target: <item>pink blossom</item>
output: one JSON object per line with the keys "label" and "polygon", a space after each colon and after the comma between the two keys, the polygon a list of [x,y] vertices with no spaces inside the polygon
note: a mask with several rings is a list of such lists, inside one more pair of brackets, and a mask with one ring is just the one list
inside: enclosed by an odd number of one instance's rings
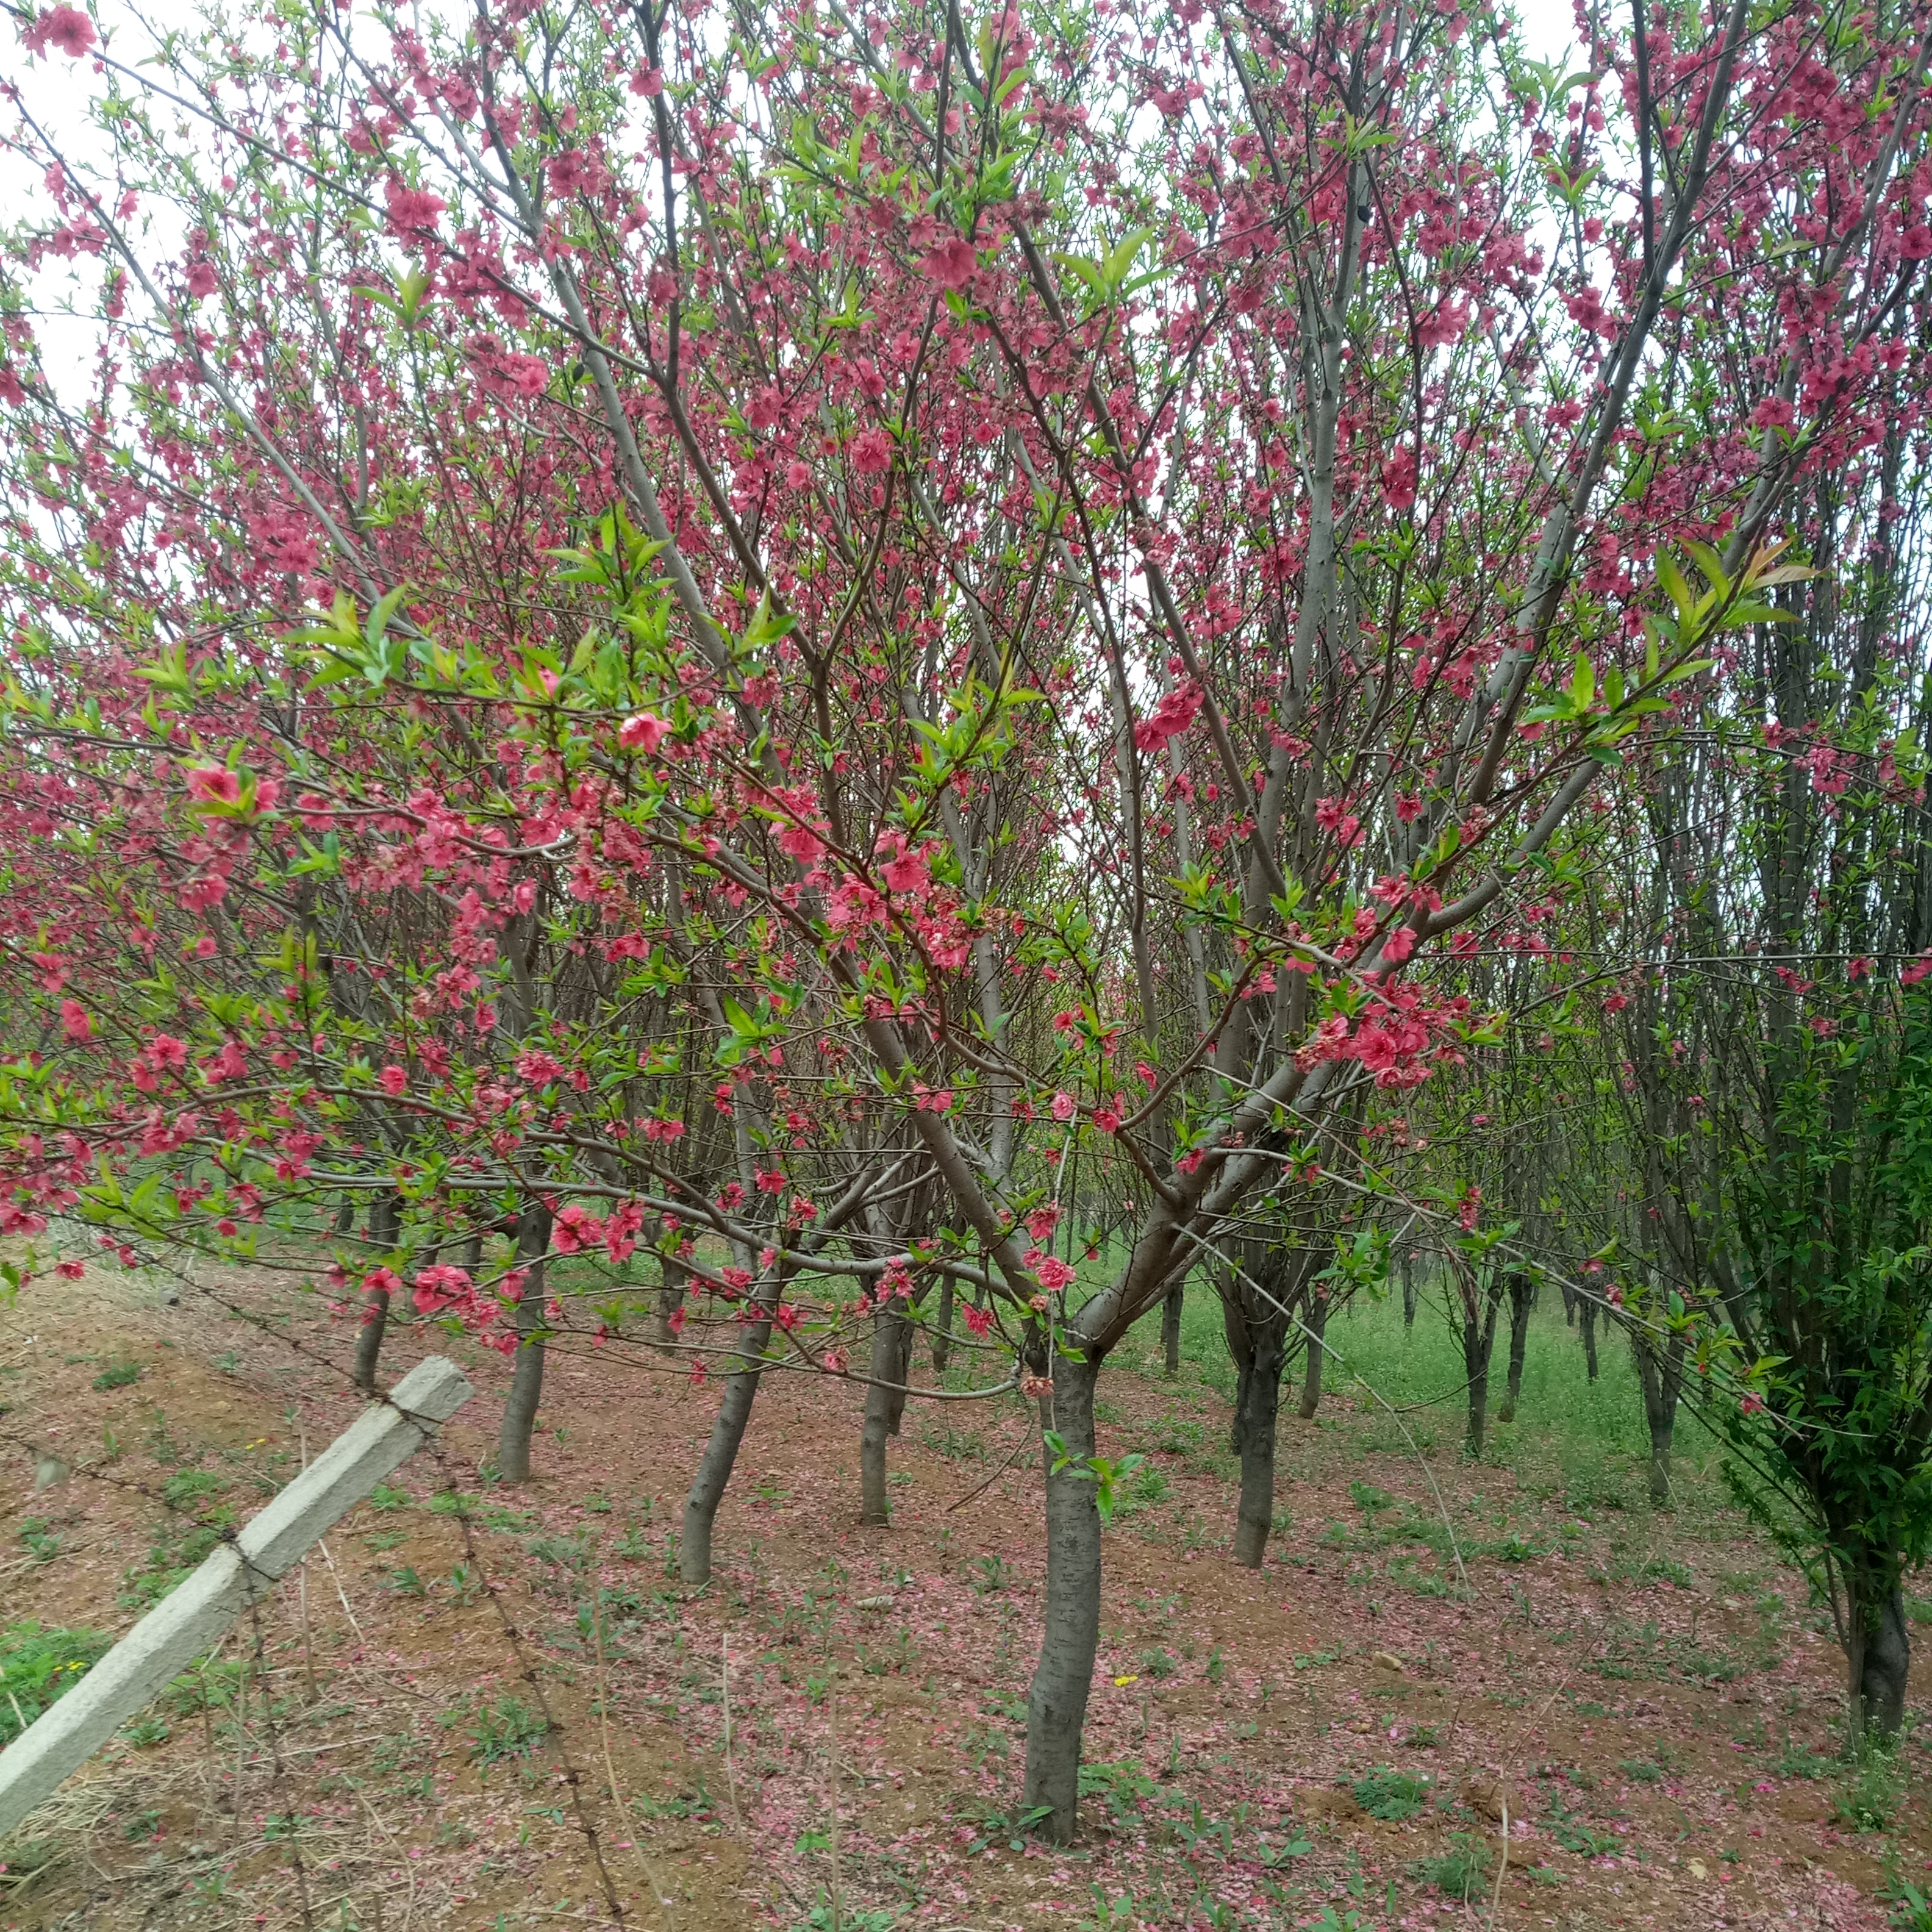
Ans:
{"label": "pink blossom", "polygon": [[892,466],[892,444],[890,434],[882,428],[874,428],[862,432],[851,442],[851,456],[854,469],[862,474],[883,474]]}
{"label": "pink blossom", "polygon": [[22,36],[30,51],[42,56],[50,44],[70,58],[80,58],[96,45],[98,36],[93,22],[87,14],[70,5],[61,5],[39,17]]}
{"label": "pink blossom", "polygon": [[1036,1246],[1028,1249],[1024,1256],[1026,1264],[1043,1288],[1050,1293],[1060,1292],[1076,1280],[1076,1271],[1071,1265]]}
{"label": "pink blossom", "polygon": [[1384,498],[1393,511],[1401,512],[1412,507],[1417,496],[1418,464],[1413,448],[1400,448],[1382,466],[1381,475]]}
{"label": "pink blossom", "polygon": [[956,233],[941,242],[926,256],[923,265],[926,275],[943,289],[956,291],[964,288],[978,266],[976,255],[971,242]]}
{"label": "pink blossom", "polygon": [[437,218],[447,206],[443,198],[428,190],[410,188],[400,180],[392,178],[386,189],[386,209],[390,229],[400,238],[436,230]]}
{"label": "pink blossom", "polygon": [[240,782],[236,773],[222,767],[191,768],[186,774],[187,788],[190,798],[200,802],[235,803],[240,797]]}
{"label": "pink blossom", "polygon": [[1133,733],[1136,747],[1144,752],[1152,751],[1190,728],[1202,704],[1204,694],[1200,687],[1191,682],[1164,694],[1152,716],[1136,724]]}
{"label": "pink blossom", "polygon": [[454,1302],[470,1298],[474,1287],[470,1274],[458,1267],[438,1264],[419,1270],[415,1279],[414,1304],[418,1312],[431,1315]]}
{"label": "pink blossom", "polygon": [[886,884],[896,892],[917,892],[928,884],[929,877],[929,860],[928,848],[922,848],[904,853],[887,861],[880,869]]}
{"label": "pink blossom", "polygon": [[664,739],[674,728],[666,721],[651,712],[642,712],[625,720],[618,728],[618,742],[625,749],[640,752],[647,756],[654,755]]}
{"label": "pink blossom", "polygon": [[1071,1094],[1061,1090],[1055,1094],[1051,1106],[1051,1111],[1055,1120],[1064,1124],[1072,1119],[1076,1110],[1077,1103]]}

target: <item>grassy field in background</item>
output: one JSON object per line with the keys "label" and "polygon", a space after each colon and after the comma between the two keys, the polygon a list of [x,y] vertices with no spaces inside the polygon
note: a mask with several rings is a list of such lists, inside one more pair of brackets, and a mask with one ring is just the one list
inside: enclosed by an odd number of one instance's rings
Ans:
{"label": "grassy field in background", "polygon": [[[1557,1292],[1546,1288],[1532,1318],[1516,1420],[1496,1421],[1508,1370],[1507,1310],[1500,1319],[1492,1367],[1485,1462],[1511,1469],[1524,1482],[1552,1495],[1560,1490],[1577,1509],[1644,1509],[1648,1444],[1638,1382],[1627,1341],[1605,1322],[1598,1326],[1598,1378],[1590,1382],[1580,1332],[1564,1322]],[[1462,1455],[1467,1412],[1460,1338],[1450,1327],[1439,1294],[1420,1295],[1413,1327],[1406,1328],[1399,1289],[1378,1300],[1361,1298],[1330,1318],[1321,1418],[1346,1431],[1360,1452]],[[1198,1279],[1188,1285],[1182,1329],[1183,1375],[1232,1400],[1235,1380],[1216,1298]],[[1672,1464],[1677,1508],[1713,1508],[1725,1504],[1718,1444],[1686,1406],[1679,1409]],[[1157,1378],[1162,1370],[1159,1310],[1136,1324],[1113,1364]],[[1303,1372],[1299,1358],[1291,1366],[1283,1392],[1283,1416],[1292,1418]]]}

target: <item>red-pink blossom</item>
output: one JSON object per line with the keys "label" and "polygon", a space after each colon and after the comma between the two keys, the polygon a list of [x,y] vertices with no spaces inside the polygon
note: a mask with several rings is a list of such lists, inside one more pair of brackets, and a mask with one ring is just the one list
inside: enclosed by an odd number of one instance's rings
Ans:
{"label": "red-pink blossom", "polygon": [[652,756],[673,728],[666,720],[646,711],[626,719],[618,728],[618,742],[626,749]]}

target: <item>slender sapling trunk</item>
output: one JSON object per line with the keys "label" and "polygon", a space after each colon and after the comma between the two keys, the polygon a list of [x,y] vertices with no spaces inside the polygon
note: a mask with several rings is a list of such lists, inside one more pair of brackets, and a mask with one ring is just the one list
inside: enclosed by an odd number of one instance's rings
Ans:
{"label": "slender sapling trunk", "polygon": [[530,1478],[531,1442],[540,1402],[544,1363],[544,1320],[547,1256],[552,1220],[548,1209],[538,1203],[524,1208],[517,1222],[517,1264],[526,1276],[515,1320],[518,1343],[512,1385],[500,1430],[498,1468],[502,1481],[514,1484],[526,1482]]}
{"label": "slender sapling trunk", "polygon": [[1496,1417],[1501,1424],[1515,1420],[1520,1399],[1528,1325],[1534,1298],[1533,1286],[1528,1277],[1520,1273],[1512,1273],[1507,1280],[1510,1312],[1509,1363],[1504,1396]]}
{"label": "slender sapling trunk", "polygon": [[1298,1412],[1300,1420],[1312,1420],[1317,1413],[1322,1392],[1323,1358],[1326,1352],[1323,1345],[1328,1312],[1327,1298],[1318,1290],[1309,1300],[1304,1319],[1308,1332],[1303,1388]]}

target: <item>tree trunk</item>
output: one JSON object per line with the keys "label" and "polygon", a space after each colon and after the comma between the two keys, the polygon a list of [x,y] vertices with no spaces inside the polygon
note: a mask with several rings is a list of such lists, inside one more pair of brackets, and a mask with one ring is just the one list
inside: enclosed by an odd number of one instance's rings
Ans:
{"label": "tree trunk", "polygon": [[1184,1306],[1184,1284],[1178,1280],[1168,1292],[1162,1305],[1162,1334],[1165,1375],[1169,1380],[1177,1378],[1180,1372],[1182,1313]]}
{"label": "tree trunk", "polygon": [[333,1232],[338,1237],[347,1235],[352,1231],[355,1222],[356,1210],[355,1198],[351,1195],[344,1192],[340,1201],[334,1220]]}
{"label": "tree trunk", "polygon": [[682,1262],[674,1257],[661,1257],[661,1278],[655,1327],[656,1341],[667,1346],[676,1339],[671,1319],[684,1304],[690,1273]]}
{"label": "tree trunk", "polygon": [[[366,1395],[376,1393],[376,1376],[389,1312],[390,1294],[386,1287],[377,1286],[368,1289],[362,1314],[352,1376],[354,1386]],[[386,1266],[386,1254],[394,1248],[400,1230],[400,1202],[394,1193],[380,1195],[370,1208],[370,1241],[382,1250],[384,1258],[378,1261],[378,1268]]]}
{"label": "tree trunk", "polygon": [[1894,1566],[1888,1576],[1848,1574],[1846,1624],[1850,1728],[1853,1743],[1891,1741],[1903,1724],[1910,1662],[1910,1638],[1900,1578]]}
{"label": "tree trunk", "polygon": [[1047,1592],[1042,1648],[1028,1697],[1027,1756],[1023,1802],[1027,1808],[1048,1808],[1039,1828],[1055,1844],[1070,1843],[1077,1827],[1078,1774],[1082,1731],[1098,1646],[1102,1568],[1100,1525],[1094,1484],[1084,1466],[1095,1453],[1094,1395],[1099,1364],[1092,1357],[1078,1363],[1061,1355],[1052,1364],[1053,1394],[1041,1404],[1042,1427],[1057,1430],[1072,1466],[1056,1474],[1053,1450],[1042,1445],[1046,1474]]}
{"label": "tree trunk", "polygon": [[943,1376],[947,1369],[952,1336],[956,1285],[950,1274],[941,1279],[934,1332],[931,1339],[932,1364],[935,1378]]}
{"label": "tree trunk", "polygon": [[870,1374],[861,1437],[861,1522],[867,1526],[884,1526],[890,1521],[886,1491],[886,1444],[889,1436],[896,1433],[904,1394],[887,1384],[903,1384],[910,1354],[911,1330],[902,1302],[896,1300],[874,1315]]}
{"label": "tree trunk", "polygon": [[1229,1417],[1228,1453],[1238,1457],[1242,1454],[1245,1421],[1250,1404],[1250,1388],[1255,1360],[1255,1335],[1246,1312],[1247,1301],[1238,1276],[1230,1273],[1219,1282],[1226,1341],[1237,1373],[1237,1388]]}
{"label": "tree trunk", "polygon": [[531,1439],[540,1402],[544,1360],[542,1330],[545,1301],[546,1255],[550,1240],[551,1217],[548,1209],[538,1204],[525,1207],[518,1221],[517,1266],[526,1270],[522,1297],[518,1306],[515,1325],[519,1342],[511,1388],[500,1429],[498,1472],[502,1482],[518,1485],[530,1480]]}
{"label": "tree trunk", "polygon": [[1566,1278],[1560,1286],[1566,1326],[1575,1327],[1580,1298],[1572,1284]]}
{"label": "tree trunk", "polygon": [[469,1234],[463,1245],[460,1265],[474,1282],[482,1270],[484,1236],[480,1229]]}
{"label": "tree trunk", "polygon": [[1516,1418],[1520,1397],[1530,1315],[1533,1302],[1532,1285],[1526,1276],[1513,1273],[1508,1279],[1508,1290],[1510,1306],[1510,1354],[1505,1395],[1497,1414],[1498,1424],[1513,1423]]}
{"label": "tree trunk", "polygon": [[1416,1314],[1417,1299],[1414,1269],[1414,1256],[1412,1252],[1403,1255],[1401,1266],[1401,1274],[1405,1330],[1412,1330]]}
{"label": "tree trunk", "polygon": [[1596,1334],[1598,1304],[1593,1297],[1579,1296],[1579,1321],[1586,1364],[1587,1381],[1592,1384],[1598,1380],[1598,1368]]}
{"label": "tree trunk", "polygon": [[1303,1389],[1298,1414],[1304,1421],[1314,1419],[1322,1396],[1323,1358],[1326,1352],[1322,1345],[1328,1313],[1327,1298],[1318,1292],[1309,1300],[1304,1321],[1308,1331]]}
{"label": "tree trunk", "polygon": [[1500,1285],[1492,1286],[1486,1296],[1486,1310],[1470,1295],[1466,1299],[1463,1341],[1468,1399],[1467,1451],[1472,1458],[1480,1460],[1484,1452],[1490,1367],[1502,1296]]}
{"label": "tree trunk", "polygon": [[1686,1342],[1683,1335],[1673,1335],[1660,1354],[1654,1340],[1632,1328],[1630,1331],[1632,1351],[1638,1372],[1649,1437],[1648,1495],[1654,1508],[1669,1508],[1671,1490],[1670,1473],[1675,1418],[1681,1390]]}
{"label": "tree trunk", "polygon": [[774,1274],[758,1302],[759,1318],[750,1324],[733,1352],[740,1364],[726,1376],[724,1390],[714,1426],[688,1491],[684,1514],[680,1553],[681,1578],[686,1584],[697,1586],[708,1582],[711,1576],[712,1532],[716,1514],[731,1474],[755,1400],[761,1373],[756,1364],[770,1344],[773,1315],[781,1298],[783,1280]]}
{"label": "tree trunk", "polygon": [[[1233,1554],[1237,1564],[1256,1570],[1262,1567],[1273,1521],[1275,1494],[1275,1460],[1280,1390],[1285,1358],[1285,1322],[1278,1317],[1254,1330],[1252,1362],[1244,1380],[1244,1410],[1240,1424],[1240,1483]],[[1312,1413],[1304,1394],[1304,1413]],[[1311,1346],[1311,1356],[1320,1353]]]}

